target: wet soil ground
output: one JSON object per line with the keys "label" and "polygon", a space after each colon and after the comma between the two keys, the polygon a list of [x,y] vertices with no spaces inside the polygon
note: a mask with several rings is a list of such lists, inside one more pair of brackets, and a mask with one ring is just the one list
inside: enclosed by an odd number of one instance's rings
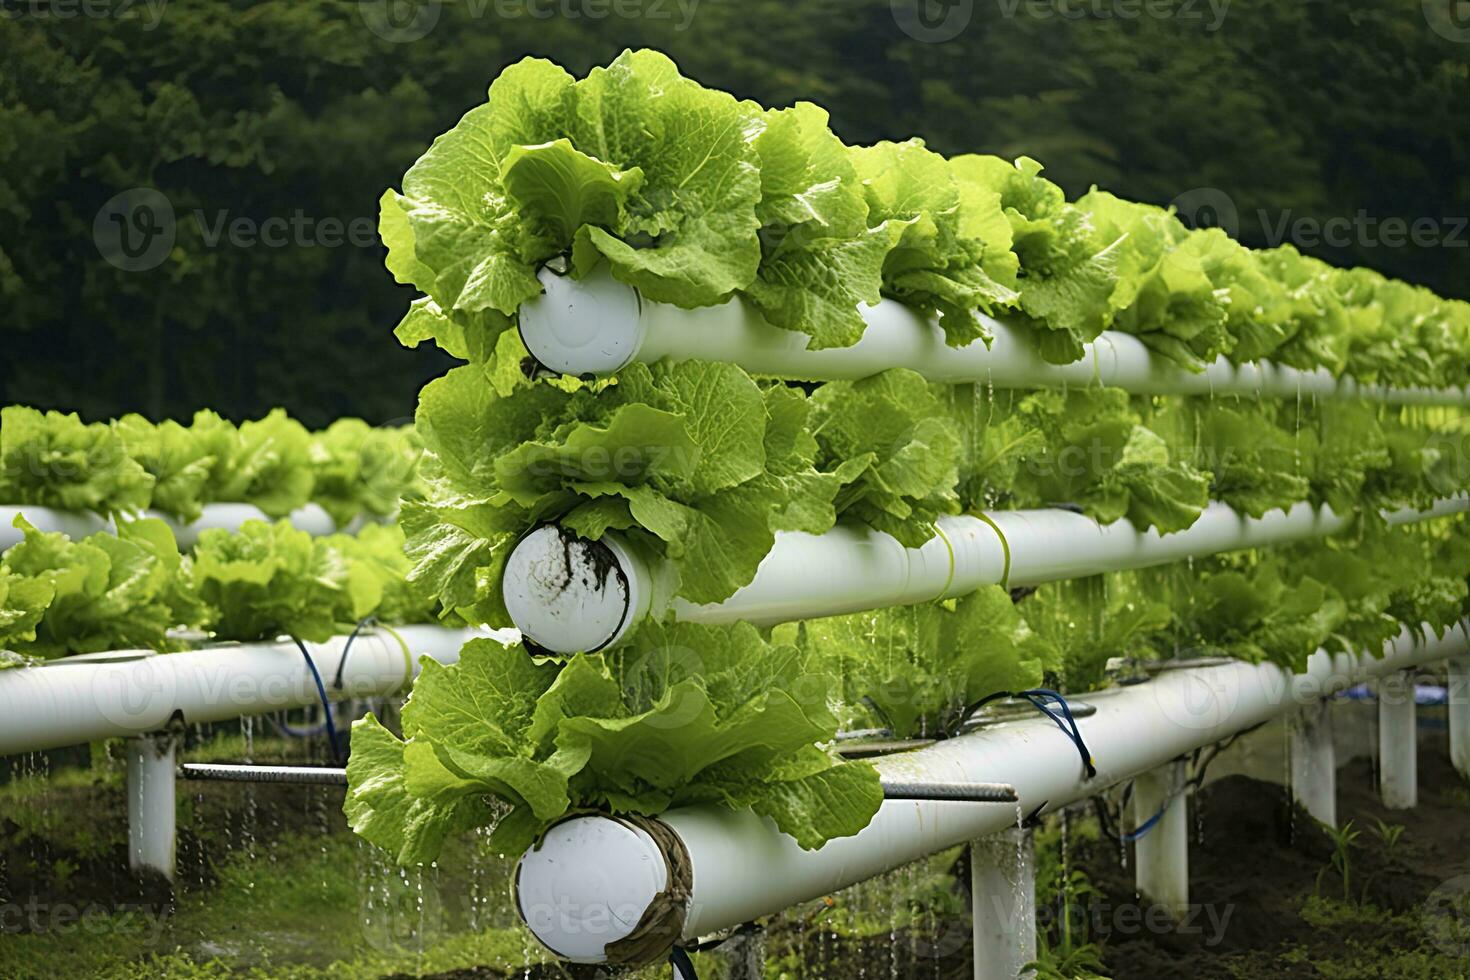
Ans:
{"label": "wet soil ground", "polygon": [[[1470,892],[1470,795],[1443,750],[1425,749],[1420,756],[1419,805],[1411,810],[1389,810],[1379,801],[1371,759],[1358,759],[1338,771],[1338,821],[1360,832],[1349,852],[1348,901],[1343,904],[1343,877],[1329,866],[1336,846],[1327,832],[1291,803],[1284,787],[1234,775],[1207,786],[1198,799],[1200,836],[1190,847],[1190,901],[1201,907],[1189,928],[1124,930],[1115,921],[1100,934],[1109,973],[1120,980],[1191,977],[1206,980],[1243,977],[1312,978],[1328,976],[1394,977],[1402,975],[1374,958],[1394,954],[1435,961],[1443,977],[1470,976],[1470,950],[1460,938],[1445,940],[1445,916],[1455,914],[1448,904]],[[1079,846],[1074,858],[1117,909],[1136,901],[1133,879],[1114,843],[1104,841]],[[1307,900],[1318,895],[1340,905],[1325,922]],[[1378,831],[1379,822],[1404,828],[1396,844],[1388,846]]]}
{"label": "wet soil ground", "polygon": [[[1338,771],[1339,821],[1360,832],[1350,849],[1347,888],[1332,861],[1336,846],[1330,835],[1291,802],[1282,786],[1235,774],[1207,784],[1191,804],[1191,900],[1197,907],[1183,924],[1167,924],[1134,894],[1132,864],[1116,843],[1078,829],[1070,837],[1066,868],[1084,872],[1097,894],[1083,898],[1081,936],[1099,945],[1106,975],[1122,980],[1296,978],[1409,980],[1470,977],[1470,787],[1455,773],[1442,747],[1424,745],[1420,757],[1420,804],[1412,810],[1390,811],[1379,802],[1371,760],[1357,760]],[[112,778],[108,786],[59,788],[0,815],[0,901],[164,907],[176,899],[165,885],[126,873],[125,801]],[[852,980],[969,980],[973,962],[963,889],[968,875],[961,856],[942,886],[952,911],[923,917],[923,925],[887,929],[894,909],[934,906],[932,893],[905,895],[900,886],[860,912],[876,929],[838,929],[817,909],[797,910],[766,925],[766,980]],[[259,845],[304,826],[346,835],[337,799],[326,792],[276,786],[214,787],[190,793],[180,820],[180,880],[188,891],[212,887],[211,838],[247,836]],[[435,975],[440,980],[602,980],[604,971],[539,965],[508,972],[487,967]],[[701,980],[730,976],[724,965],[704,957]],[[1391,845],[1379,825],[1403,828]],[[667,977],[667,967],[642,975]]]}

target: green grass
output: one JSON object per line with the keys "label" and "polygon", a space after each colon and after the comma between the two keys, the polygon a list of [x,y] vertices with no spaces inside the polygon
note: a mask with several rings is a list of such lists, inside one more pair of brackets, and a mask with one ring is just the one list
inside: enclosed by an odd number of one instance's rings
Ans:
{"label": "green grass", "polygon": [[[526,932],[511,922],[508,896],[471,910],[456,903],[458,880],[438,868],[404,873],[388,867],[380,856],[351,836],[307,833],[287,837],[249,852],[236,851],[218,865],[218,881],[207,889],[184,893],[172,915],[162,920],[150,911],[92,914],[79,923],[66,914],[52,933],[7,935],[0,944],[0,976],[22,980],[69,976],[97,978],[255,976],[307,980],[369,977],[392,973],[431,973],[482,965],[510,969],[545,959]],[[483,872],[504,884],[507,868],[489,860]]]}

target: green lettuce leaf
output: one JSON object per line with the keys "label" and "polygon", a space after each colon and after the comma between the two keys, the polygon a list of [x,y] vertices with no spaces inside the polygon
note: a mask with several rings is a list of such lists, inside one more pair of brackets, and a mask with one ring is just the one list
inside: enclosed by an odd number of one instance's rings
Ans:
{"label": "green lettuce leaf", "polygon": [[29,408],[13,406],[0,409],[0,500],[10,504],[30,504],[69,510],[89,510],[100,514],[140,511],[149,505],[154,478],[129,456],[123,439],[106,423],[84,424],[75,414],[45,413]]}
{"label": "green lettuce leaf", "polygon": [[1210,476],[1171,454],[1166,439],[1146,426],[1125,392],[1115,389],[1090,388],[1043,392],[1021,396],[1012,409],[1024,428],[1042,436],[1025,439],[1011,451],[1024,456],[1015,462],[1013,497],[1021,506],[1074,505],[1104,524],[1126,517],[1139,529],[1156,527],[1162,534],[1190,527],[1209,502]]}
{"label": "green lettuce leaf", "polygon": [[855,721],[856,727],[885,727],[897,737],[930,737],[953,732],[972,706],[993,693],[1031,689],[1042,683],[1045,669],[1053,665],[1058,652],[1030,630],[1006,590],[994,585],[947,603],[902,607],[804,622],[800,629],[801,642],[825,668],[842,679],[843,703],[855,707],[866,706],[870,714]]}
{"label": "green lettuce leaf", "polygon": [[765,128],[755,143],[759,158],[762,198],[757,208],[762,256],[756,278],[742,290],[771,324],[808,334],[810,349],[849,346],[859,340],[866,325],[860,308],[880,301],[883,264],[903,225],[885,221],[869,228],[867,202],[846,147],[829,131],[827,112],[806,102],[789,108],[766,113]]}
{"label": "green lettuce leaf", "polygon": [[949,161],[927,149],[920,140],[914,139],[901,143],[888,142],[852,150],[854,166],[867,196],[870,226],[893,223],[900,229],[897,243],[888,254],[883,269],[885,293],[928,313],[938,313],[948,343],[956,347],[989,337],[975,311],[993,312],[1016,304],[1009,233],[1001,219],[1001,196],[969,183]]}
{"label": "green lettuce leaf", "polygon": [[840,518],[860,521],[892,535],[910,547],[917,547],[935,534],[934,521],[941,515],[958,512],[956,461],[961,441],[936,392],[937,387],[908,369],[893,369],[860,381],[831,383],[821,386],[811,398],[811,429],[819,448],[818,465],[823,471],[836,473],[843,486],[834,503]]}
{"label": "green lettuce leaf", "polygon": [[425,466],[429,500],[404,512],[415,581],[429,583],[444,606],[473,621],[505,624],[498,594],[504,561],[518,536],[543,521],[557,519],[586,537],[597,538],[610,528],[631,532],[636,544],[669,561],[678,578],[677,593],[698,602],[720,601],[750,581],[773,542],[775,530],[796,526],[817,534],[831,526],[838,482],[812,468],[815,441],[798,437],[806,403],[794,389],[772,397],[732,364],[682,363],[632,366],[603,391],[532,384],[499,395],[474,366],[459,368],[429,385],[421,395],[417,427],[431,459]]}
{"label": "green lettuce leaf", "polygon": [[[32,643],[36,638],[36,629],[54,596],[54,587],[49,581],[12,572],[5,565],[0,565],[0,651],[11,652],[13,647]],[[9,661],[3,661],[6,666],[17,666],[25,662],[13,656]]]}
{"label": "green lettuce leaf", "polygon": [[750,281],[760,260],[755,211],[761,187],[753,141],[762,128],[757,108],[682,78],[671,61],[655,51],[628,52],[579,81],[549,62],[529,58],[505,70],[490,88],[488,103],[471,110],[404,175],[402,194],[384,194],[379,228],[396,278],[422,289],[441,310],[472,315],[491,309],[507,316],[540,291],[536,267],[554,256],[571,255],[579,275],[605,258],[618,277],[638,287],[648,298],[690,306],[715,304]]}
{"label": "green lettuce leaf", "polygon": [[192,426],[219,447],[214,453],[216,460],[208,492],[210,502],[237,502],[254,504],[270,517],[284,517],[309,502],[314,482],[311,466],[311,436],[300,423],[288,417],[282,409],[275,409],[262,419],[243,422],[237,429],[209,411],[198,413]]}
{"label": "green lettuce leaf", "polygon": [[1024,156],[1012,164],[995,157],[967,155],[956,158],[951,165],[959,178],[997,196],[1000,206],[1011,227],[1011,248],[1017,259],[1016,283],[1020,296],[1019,305],[1033,331],[1040,353],[1048,360],[1063,364],[1082,357],[1082,344],[1093,339],[1111,323],[1119,277],[1119,239],[1108,239],[1093,225],[1089,212],[1066,202],[1061,188],[1040,176],[1042,165]]}
{"label": "green lettuce leaf", "polygon": [[[19,516],[14,524],[24,532],[24,539],[7,551],[0,563],[0,573],[23,584],[11,584],[22,607],[8,645],[16,652],[46,659],[73,654],[132,649],[169,650],[168,629],[197,624],[204,610],[178,583],[186,568],[168,527],[160,521],[151,519],[122,524],[117,535],[101,532],[76,543],[59,533],[39,531]],[[50,599],[38,621],[32,621],[40,596],[49,591]]]}
{"label": "green lettuce leaf", "polygon": [[469,824],[491,822],[483,803],[488,797],[511,809],[490,840],[501,853],[517,855],[566,812],[583,809],[654,815],[672,806],[701,802],[757,810],[809,848],[862,830],[882,801],[876,772],[865,763],[843,763],[819,747],[835,735],[837,721],[828,704],[833,679],[807,670],[807,657],[793,647],[770,645],[748,624],[728,628],[650,624],[639,631],[633,643],[610,654],[576,657],[563,666],[537,662],[521,648],[472,640],[453,667],[426,662],[403,714],[403,740],[396,739],[371,718],[356,723],[347,810],[356,829],[406,862],[432,860],[445,837]]}
{"label": "green lettuce leaf", "polygon": [[207,626],[221,637],[240,640],[272,640],[284,634],[316,643],[348,631],[377,608],[382,599],[382,577],[377,572],[349,560],[329,539],[315,539],[284,521],[273,524],[247,520],[236,533],[216,528],[201,532],[194,552],[193,575],[199,595],[211,610]]}
{"label": "green lettuce leaf", "polygon": [[311,499],[325,509],[339,527],[345,527],[358,516],[388,517],[396,513],[400,502],[405,496],[421,496],[422,488],[417,479],[417,465],[422,451],[411,428],[393,429],[373,427],[358,419],[341,419],[313,437],[308,449],[313,479]]}

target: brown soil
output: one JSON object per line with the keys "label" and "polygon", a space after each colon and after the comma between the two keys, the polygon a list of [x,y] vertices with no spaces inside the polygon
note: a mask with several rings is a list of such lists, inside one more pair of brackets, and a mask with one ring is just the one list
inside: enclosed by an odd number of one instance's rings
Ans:
{"label": "brown soil", "polygon": [[[1200,833],[1191,843],[1191,900],[1214,914],[1196,915],[1182,927],[1141,928],[1132,874],[1112,842],[1073,842],[1069,865],[1085,870],[1106,905],[1089,936],[1101,945],[1108,972],[1118,980],[1363,977],[1395,978],[1409,975],[1373,966],[1328,973],[1317,965],[1341,956],[1345,947],[1360,946],[1369,965],[1379,952],[1430,948],[1418,911],[1444,881],[1470,873],[1470,794],[1442,751],[1425,747],[1420,756],[1420,804],[1411,811],[1388,811],[1378,802],[1371,762],[1359,760],[1339,771],[1338,818],[1363,832],[1352,851],[1352,898],[1384,911],[1359,916],[1347,924],[1311,922],[1303,914],[1303,903],[1319,889],[1324,898],[1341,899],[1342,880],[1328,868],[1334,846],[1324,830],[1290,803],[1282,787],[1237,775],[1209,784],[1198,796],[1193,820]],[[169,908],[174,898],[165,884],[134,878],[126,872],[124,799],[114,786],[59,793],[53,802],[67,811],[55,828],[96,828],[105,838],[29,832],[9,815],[0,814],[0,901],[51,900]],[[910,980],[961,980],[971,975],[972,955],[967,922],[942,922],[932,935],[886,934],[864,939],[839,938],[819,926],[802,929],[773,924],[767,946],[806,966],[801,976],[834,980],[863,976]],[[214,881],[207,855],[220,843],[197,835],[221,833],[265,843],[306,824],[345,833],[337,802],[298,787],[212,785],[200,792],[180,789],[200,811],[180,818],[180,880],[187,889],[206,887]],[[525,980],[604,980],[605,970],[549,965],[514,972]],[[1391,857],[1374,832],[1375,819],[1406,828]],[[446,974],[436,980],[504,980],[501,971],[482,969]],[[1462,960],[1427,976],[1470,977],[1470,960]],[[968,876],[962,862],[955,870],[957,888]]]}
{"label": "brown soil", "polygon": [[[1116,980],[1145,980],[1186,977],[1228,980],[1244,976],[1317,978],[1323,975],[1313,964],[1341,955],[1346,939],[1366,947],[1399,948],[1424,941],[1387,916],[1353,921],[1350,931],[1312,924],[1302,916],[1303,901],[1316,892],[1319,873],[1323,897],[1341,899],[1342,879],[1333,871],[1323,872],[1336,848],[1326,832],[1290,801],[1283,787],[1233,775],[1206,787],[1198,802],[1203,839],[1191,841],[1191,901],[1215,913],[1214,921],[1202,912],[1183,928],[1128,933],[1116,927],[1105,933],[1104,960]],[[1351,852],[1350,870],[1352,899],[1391,913],[1414,913],[1445,880],[1470,873],[1470,850],[1464,846],[1470,822],[1463,785],[1443,752],[1421,753],[1419,806],[1408,811],[1390,811],[1379,802],[1370,760],[1359,760],[1338,771],[1338,818],[1363,831]],[[1114,905],[1136,902],[1132,873],[1123,867],[1116,845],[1104,842],[1079,848],[1073,858]],[[1375,832],[1375,819],[1406,828],[1391,858]],[[1211,928],[1229,912],[1223,929]]]}
{"label": "brown soil", "polygon": [[[1191,844],[1191,900],[1203,908],[1183,925],[1146,929],[1147,906],[1135,896],[1132,871],[1123,864],[1117,844],[1105,840],[1073,846],[1069,866],[1083,869],[1102,894],[1092,909],[1092,939],[1101,945],[1108,974],[1118,980],[1221,980],[1342,977],[1401,980],[1396,967],[1376,965],[1378,952],[1428,947],[1427,935],[1413,916],[1439,884],[1470,871],[1470,851],[1464,844],[1470,825],[1470,798],[1444,752],[1425,749],[1420,757],[1420,804],[1411,811],[1389,811],[1379,803],[1370,760],[1357,761],[1339,770],[1338,817],[1363,832],[1350,854],[1352,899],[1378,908],[1345,924],[1314,924],[1303,917],[1303,903],[1319,889],[1324,898],[1341,899],[1342,880],[1328,868],[1335,846],[1324,830],[1292,803],[1283,787],[1238,775],[1211,782],[1198,796],[1191,818],[1198,832]],[[864,976],[908,980],[968,980],[974,970],[967,923],[943,923],[943,935],[917,938],[902,932],[864,939],[840,939],[819,929],[796,933],[774,926],[771,945],[796,949],[809,977],[838,980]],[[531,971],[530,980],[598,980],[611,975],[597,969],[548,966]],[[1406,828],[1390,859],[1374,830],[1374,818]],[[447,973],[432,980],[504,980],[501,973],[487,970]],[[1436,980],[1470,977],[1470,960],[1463,969],[1433,967]],[[1343,970],[1341,956],[1348,945],[1359,950],[1355,963]],[[1336,957],[1340,966],[1329,974],[1315,966]],[[962,860],[955,870],[959,882],[968,876]]]}

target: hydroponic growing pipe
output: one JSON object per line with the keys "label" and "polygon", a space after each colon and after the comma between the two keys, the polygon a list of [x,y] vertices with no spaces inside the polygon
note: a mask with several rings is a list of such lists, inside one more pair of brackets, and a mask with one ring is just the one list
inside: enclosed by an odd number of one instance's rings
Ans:
{"label": "hydroponic growing pipe", "polygon": [[[1348,522],[1329,508],[1302,503],[1252,519],[1216,502],[1189,529],[1166,535],[1137,531],[1126,519],[1104,526],[1085,516],[1061,509],[1024,510],[941,518],[937,535],[919,549],[906,548],[892,536],[864,528],[838,527],[818,537],[799,532],[781,532],[750,583],[720,604],[697,605],[678,598],[670,602],[669,574],[657,563],[645,562],[614,533],[590,543],[550,524],[534,531],[517,544],[505,568],[503,595],[511,618],[527,639],[556,654],[595,651],[617,643],[639,619],[671,608],[678,619],[704,623],[750,622],[765,625],[962,596],[990,583],[1021,587],[1334,534]],[[1470,497],[1446,498],[1427,511],[1406,510],[1385,514],[1391,524],[1410,523],[1470,510]]]}
{"label": "hydroponic growing pipe", "polygon": [[[519,910],[537,938],[558,956],[580,963],[609,962],[608,948],[633,935],[668,935],[670,943],[684,943],[814,899],[950,847],[1014,827],[1022,814],[1054,811],[1366,679],[1470,652],[1470,636],[1463,621],[1439,637],[1407,630],[1384,648],[1381,656],[1315,653],[1304,673],[1293,675],[1272,664],[1237,663],[1161,672],[1147,682],[1085,695],[1097,712],[1078,722],[1099,772],[1087,779],[1074,745],[1046,718],[1011,721],[876,762],[885,778],[927,781],[1001,781],[1014,786],[1021,802],[1015,808],[934,801],[887,801],[866,830],[807,852],[763,817],[713,806],[680,808],[642,825],[599,816],[580,816],[558,825],[520,859],[516,879]],[[667,902],[669,894],[688,896],[684,902]]]}
{"label": "hydroponic growing pipe", "polygon": [[[218,645],[181,653],[157,654],[150,651],[125,651],[66,658],[38,666],[0,670],[0,756],[57,748],[111,738],[146,735],[180,724],[201,724],[320,704],[314,678],[294,640],[281,642]],[[332,689],[334,699],[382,697],[406,690],[423,655],[445,664],[457,661],[461,647],[472,638],[491,635],[510,643],[506,634],[422,625],[364,631],[352,642],[340,689]],[[341,667],[349,638],[341,636],[308,647],[319,674],[330,681]]]}
{"label": "hydroponic growing pipe", "polygon": [[[16,516],[23,516],[41,531],[61,531],[74,540],[96,533],[114,531],[114,525],[111,519],[86,511],[71,511],[28,505],[2,505],[0,509],[0,552],[23,540],[22,532],[13,526]],[[235,531],[248,520],[275,521],[256,506],[239,503],[219,503],[205,506],[202,516],[196,521],[186,524],[158,512],[146,511],[140,516],[159,518],[169,525],[182,550],[193,548],[201,531],[214,527]],[[361,521],[355,521],[346,528],[339,528],[325,510],[316,504],[309,504],[292,512],[287,518],[294,527],[316,536],[330,535],[340,530],[352,532]]]}
{"label": "hydroponic growing pipe", "polygon": [[1001,389],[1099,385],[1117,387],[1139,394],[1209,395],[1214,394],[1363,398],[1395,404],[1458,405],[1470,403],[1470,388],[1391,387],[1335,378],[1324,369],[1304,371],[1263,361],[1235,366],[1222,356],[1201,373],[1194,373],[1155,355],[1135,336],[1109,330],[1087,345],[1082,359],[1067,365],[1050,364],[1038,356],[1019,329],[977,313],[993,338],[988,346],[980,340],[959,348],[947,346],[940,327],[899,302],[886,299],[861,311],[867,325],[861,339],[851,347],[808,351],[806,335],[773,326],[737,296],[720,305],[689,310],[644,299],[634,288],[616,280],[604,266],[580,281],[545,269],[539,274],[545,293],[520,307],[520,334],[531,356],[550,369],[574,375],[608,375],[633,362],[697,359],[734,363],[755,374],[811,381],[857,379],[894,367],[907,367],[934,381],[949,383],[981,382]]}

